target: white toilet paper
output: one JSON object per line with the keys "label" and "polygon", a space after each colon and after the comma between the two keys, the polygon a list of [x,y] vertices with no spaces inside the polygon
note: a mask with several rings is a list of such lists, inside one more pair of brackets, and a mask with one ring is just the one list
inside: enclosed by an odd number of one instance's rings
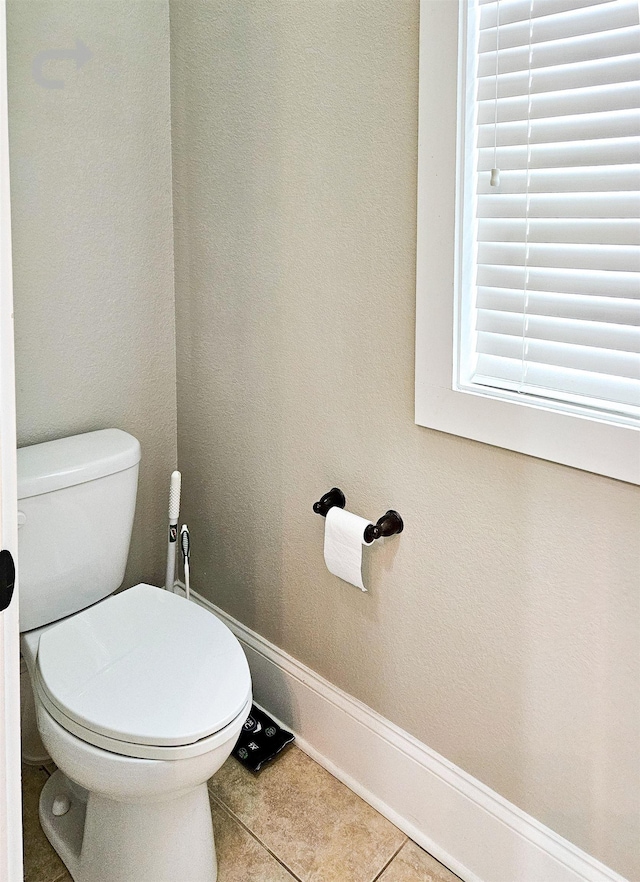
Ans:
{"label": "white toilet paper", "polygon": [[330,508],[326,516],[324,548],[324,555],[326,566],[331,573],[359,588],[363,591],[367,590],[364,586],[362,578],[362,546],[373,544],[364,542],[364,530],[371,522],[350,512],[335,506]]}

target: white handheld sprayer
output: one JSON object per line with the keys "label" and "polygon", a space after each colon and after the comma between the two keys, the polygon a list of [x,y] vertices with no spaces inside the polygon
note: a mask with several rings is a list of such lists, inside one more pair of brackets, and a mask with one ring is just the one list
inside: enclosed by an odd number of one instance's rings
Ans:
{"label": "white handheld sprayer", "polygon": [[181,473],[177,470],[171,473],[169,499],[169,520],[167,562],[165,582],[165,588],[170,591],[174,591],[176,550],[180,504],[181,482]]}
{"label": "white handheld sprayer", "polygon": [[186,524],[183,524],[180,535],[181,547],[183,558],[186,600],[190,600],[190,536],[188,528]]}

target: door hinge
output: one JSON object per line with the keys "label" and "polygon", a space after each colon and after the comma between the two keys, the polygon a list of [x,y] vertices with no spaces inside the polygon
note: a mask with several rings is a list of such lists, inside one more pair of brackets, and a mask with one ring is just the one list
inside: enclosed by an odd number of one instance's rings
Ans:
{"label": "door hinge", "polygon": [[13,595],[15,583],[15,567],[12,555],[8,550],[4,549],[0,551],[0,613],[9,607]]}

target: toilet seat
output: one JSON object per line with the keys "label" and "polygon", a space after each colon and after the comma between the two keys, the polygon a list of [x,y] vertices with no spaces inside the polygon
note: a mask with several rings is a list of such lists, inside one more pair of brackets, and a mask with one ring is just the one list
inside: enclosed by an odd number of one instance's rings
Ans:
{"label": "toilet seat", "polygon": [[237,718],[222,729],[192,744],[176,746],[160,746],[125,742],[105,736],[87,729],[66,716],[39,691],[40,706],[37,710],[40,729],[43,723],[43,716],[52,718],[56,722],[67,732],[79,739],[87,745],[114,754],[131,759],[170,761],[199,758],[207,754],[212,755],[236,732],[232,741],[236,741],[242,725],[250,714],[252,703],[251,695]]}
{"label": "toilet seat", "polygon": [[126,756],[162,759],[196,756],[215,747],[241,715],[249,713],[251,698],[251,676],[242,648],[230,630],[210,612],[171,593],[142,583],[105,600],[47,629],[39,639],[34,682],[43,706],[64,728],[91,744]]}

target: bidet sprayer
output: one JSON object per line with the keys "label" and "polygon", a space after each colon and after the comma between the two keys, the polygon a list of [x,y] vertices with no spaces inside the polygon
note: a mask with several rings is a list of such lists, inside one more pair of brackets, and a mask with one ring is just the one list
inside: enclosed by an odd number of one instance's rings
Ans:
{"label": "bidet sprayer", "polygon": [[167,561],[165,584],[166,590],[173,591],[175,578],[175,558],[180,506],[181,482],[181,473],[177,470],[172,472],[170,481],[169,504],[169,519]]}
{"label": "bidet sprayer", "polygon": [[190,536],[188,528],[186,524],[183,524],[180,536],[184,570],[186,599],[190,600]]}

